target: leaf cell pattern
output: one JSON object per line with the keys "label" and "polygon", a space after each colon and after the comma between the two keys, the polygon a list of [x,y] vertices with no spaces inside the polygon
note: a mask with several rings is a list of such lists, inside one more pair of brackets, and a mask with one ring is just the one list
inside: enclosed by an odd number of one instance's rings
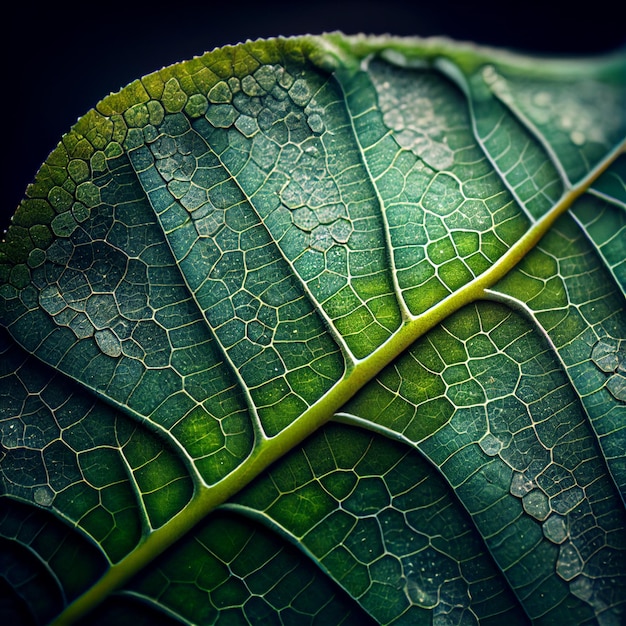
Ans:
{"label": "leaf cell pattern", "polygon": [[332,35],[252,42],[215,51],[144,77],[104,100],[77,122],[42,166],[0,245],[0,431],[2,611],[17,625],[92,620],[97,623],[434,624],[619,623],[626,611],[626,454],[626,315],[625,74],[622,56],[585,63],[534,60],[449,42]]}

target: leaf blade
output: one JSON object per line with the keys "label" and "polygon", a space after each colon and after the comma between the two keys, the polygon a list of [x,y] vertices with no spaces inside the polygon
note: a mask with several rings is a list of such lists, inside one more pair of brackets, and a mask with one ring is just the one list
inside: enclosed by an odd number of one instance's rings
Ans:
{"label": "leaf blade", "polygon": [[[60,405],[46,405],[49,383],[28,390],[30,374],[6,376],[12,386],[3,410],[7,427],[24,421],[17,398],[41,397],[38,412],[56,425],[39,443],[50,468],[57,460],[52,443],[62,440],[77,491],[94,493],[98,503],[84,516],[77,507],[68,517],[103,546],[113,564],[106,575],[61,617],[85,611],[192,529],[201,519],[328,421],[346,403],[417,340],[445,329],[451,315],[485,296],[525,310],[552,343],[593,424],[614,478],[621,485],[623,436],[615,422],[621,408],[620,373],[603,369],[619,352],[619,343],[593,348],[607,379],[602,402],[588,398],[546,301],[563,285],[574,292],[566,322],[591,302],[576,284],[575,272],[560,278],[547,260],[559,254],[544,245],[572,206],[622,294],[621,268],[624,250],[619,238],[607,238],[608,217],[596,222],[585,194],[589,189],[604,201],[612,191],[603,172],[619,178],[624,122],[616,113],[595,121],[606,143],[579,141],[581,129],[554,131],[538,113],[537,93],[553,84],[556,72],[605,82],[604,100],[615,107],[624,94],[611,64],[582,67],[557,63],[538,78],[524,59],[439,41],[328,37],[256,42],[217,51],[146,77],[107,99],[81,120],[42,169],[2,246],[2,322],[24,346],[53,368],[78,381],[75,397],[90,390],[108,406],[110,452],[69,445],[57,422]],[[415,441],[446,430],[450,412],[478,402],[482,371],[470,371],[459,362],[444,370],[449,391],[440,405],[428,396],[416,400],[430,418],[411,432]],[[538,603],[504,556],[497,560],[531,616],[555,610],[577,548],[570,540],[558,549],[562,573],[552,574],[552,605]],[[17,491],[36,505],[71,506],[74,490],[24,483]],[[134,507],[141,512],[125,545],[106,532]],[[564,601],[569,612],[590,604],[599,616],[604,609],[581,587]],[[602,296],[609,313],[582,314],[583,324],[600,327],[620,305],[619,298]],[[522,505],[524,512],[546,503],[537,489]],[[466,507],[478,517],[470,497],[451,479]],[[496,441],[485,437],[479,447],[488,457]],[[387,606],[381,597],[370,606],[382,616]],[[78,403],[83,429],[91,412]],[[564,136],[577,147],[568,161]],[[120,468],[102,481],[100,467]],[[558,98],[576,99],[557,84]],[[33,462],[33,472],[43,476],[48,468]],[[581,106],[596,106],[585,96]],[[575,331],[562,335],[580,341]]]}

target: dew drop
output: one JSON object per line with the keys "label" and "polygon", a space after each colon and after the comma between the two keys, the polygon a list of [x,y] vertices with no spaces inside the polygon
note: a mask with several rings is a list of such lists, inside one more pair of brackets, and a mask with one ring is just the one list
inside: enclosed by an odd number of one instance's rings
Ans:
{"label": "dew drop", "polygon": [[626,402],[626,378],[623,373],[626,363],[626,342],[610,337],[603,337],[592,347],[591,358],[598,369],[608,374],[612,374],[607,380],[605,384],[608,391],[618,400]]}
{"label": "dew drop", "polygon": [[311,115],[307,118],[307,122],[312,132],[317,133],[322,133],[324,129],[324,122],[319,114],[316,113]]}
{"label": "dew drop", "polygon": [[305,80],[301,79],[296,79],[289,90],[289,96],[296,106],[303,107],[307,105],[312,95],[309,87]]}
{"label": "dew drop", "polygon": [[617,342],[614,338],[606,338],[599,340],[593,347],[591,354],[591,358],[597,367],[603,371],[608,372],[615,371],[618,363],[617,350]]}
{"label": "dew drop", "polygon": [[576,130],[570,133],[570,139],[574,145],[580,146],[584,145],[584,144],[586,140],[586,136],[580,131]]}
{"label": "dew drop", "polygon": [[519,472],[514,472],[511,482],[510,488],[510,492],[512,496],[518,497],[522,497],[532,490],[535,486],[534,482],[528,478],[523,474]]}
{"label": "dew drop", "polygon": [[185,107],[185,112],[188,116],[192,118],[196,118],[200,117],[205,114],[208,107],[208,102],[206,98],[201,94],[193,94],[189,99]]}
{"label": "dew drop", "polygon": [[34,248],[29,254],[28,259],[28,263],[29,267],[34,268],[41,266],[45,260],[45,252],[38,248]]}
{"label": "dew drop", "polygon": [[533,489],[522,498],[523,507],[526,512],[537,520],[542,521],[546,519],[550,513],[550,507],[548,498],[540,489]]}
{"label": "dew drop", "polygon": [[254,76],[248,75],[241,78],[241,89],[247,96],[252,97],[257,96],[261,96],[265,95],[265,90],[257,81]]}
{"label": "dew drop", "polygon": [[533,104],[540,107],[545,107],[551,105],[551,95],[547,92],[541,91],[534,94],[533,99]]}
{"label": "dew drop", "polygon": [[72,205],[72,214],[77,222],[82,223],[86,221],[91,215],[91,210],[87,207],[81,203],[77,202]]}
{"label": "dew drop", "polygon": [[37,504],[44,507],[50,507],[54,499],[54,494],[50,488],[43,486],[37,488],[34,492],[34,499]]}
{"label": "dew drop", "polygon": [[581,573],[583,565],[581,558],[578,552],[571,542],[567,542],[561,546],[556,566],[556,570],[559,576],[565,580],[570,581]]}
{"label": "dew drop", "polygon": [[0,444],[6,449],[11,449],[19,447],[21,441],[23,441],[24,432],[22,422],[16,418],[15,418],[0,422]]}
{"label": "dew drop", "polygon": [[352,233],[352,226],[351,222],[346,219],[337,219],[334,223],[330,225],[329,229],[332,236],[334,240],[338,243],[343,244],[347,243]]}
{"label": "dew drop", "polygon": [[501,451],[502,447],[502,443],[490,433],[487,433],[479,442],[479,444],[484,453],[490,456],[496,456]]}
{"label": "dew drop", "polygon": [[94,336],[96,343],[103,353],[112,357],[119,357],[121,354],[121,343],[118,337],[109,329],[105,329],[96,332]]}
{"label": "dew drop", "polygon": [[240,115],[235,122],[235,126],[245,137],[249,138],[255,135],[259,130],[258,124],[255,118],[245,115]]}
{"label": "dew drop", "polygon": [[557,514],[551,514],[545,521],[542,526],[544,536],[553,543],[558,544],[563,543],[568,536],[567,522],[565,517]]}
{"label": "dew drop", "polygon": [[482,70],[482,76],[486,83],[490,84],[498,79],[498,75],[493,65],[486,65]]}
{"label": "dew drop", "polygon": [[255,71],[254,77],[259,85],[267,92],[271,91],[275,85],[280,71],[282,68],[280,66],[264,65]]}
{"label": "dew drop", "polygon": [[320,225],[313,230],[311,234],[312,235],[310,247],[321,252],[326,252],[334,245],[334,241],[327,226],[323,225]]}
{"label": "dew drop", "polygon": [[220,128],[229,128],[235,121],[239,115],[236,109],[231,104],[219,104],[217,105],[211,106],[206,114],[206,118],[213,127]]}

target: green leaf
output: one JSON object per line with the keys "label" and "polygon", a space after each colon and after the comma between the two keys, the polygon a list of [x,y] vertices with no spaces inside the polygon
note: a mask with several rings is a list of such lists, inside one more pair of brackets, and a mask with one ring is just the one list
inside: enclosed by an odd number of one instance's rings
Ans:
{"label": "green leaf", "polygon": [[151,74],[106,98],[77,122],[40,169],[0,246],[0,339],[1,609],[5,623],[189,624],[618,624],[626,609],[626,155],[626,56],[571,60],[536,59],[444,40],[349,37],[337,33],[229,46]]}

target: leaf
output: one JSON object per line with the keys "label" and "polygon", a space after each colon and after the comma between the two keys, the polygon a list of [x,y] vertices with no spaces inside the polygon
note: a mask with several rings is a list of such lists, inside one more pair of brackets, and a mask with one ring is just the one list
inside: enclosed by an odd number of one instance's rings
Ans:
{"label": "leaf", "polygon": [[329,35],[252,42],[220,49],[154,73],[105,98],[64,136],[29,187],[0,248],[2,549],[2,612],[10,624],[64,623],[387,624],[620,623],[625,609],[626,241],[626,63],[623,55],[587,60],[542,60],[441,40]]}

